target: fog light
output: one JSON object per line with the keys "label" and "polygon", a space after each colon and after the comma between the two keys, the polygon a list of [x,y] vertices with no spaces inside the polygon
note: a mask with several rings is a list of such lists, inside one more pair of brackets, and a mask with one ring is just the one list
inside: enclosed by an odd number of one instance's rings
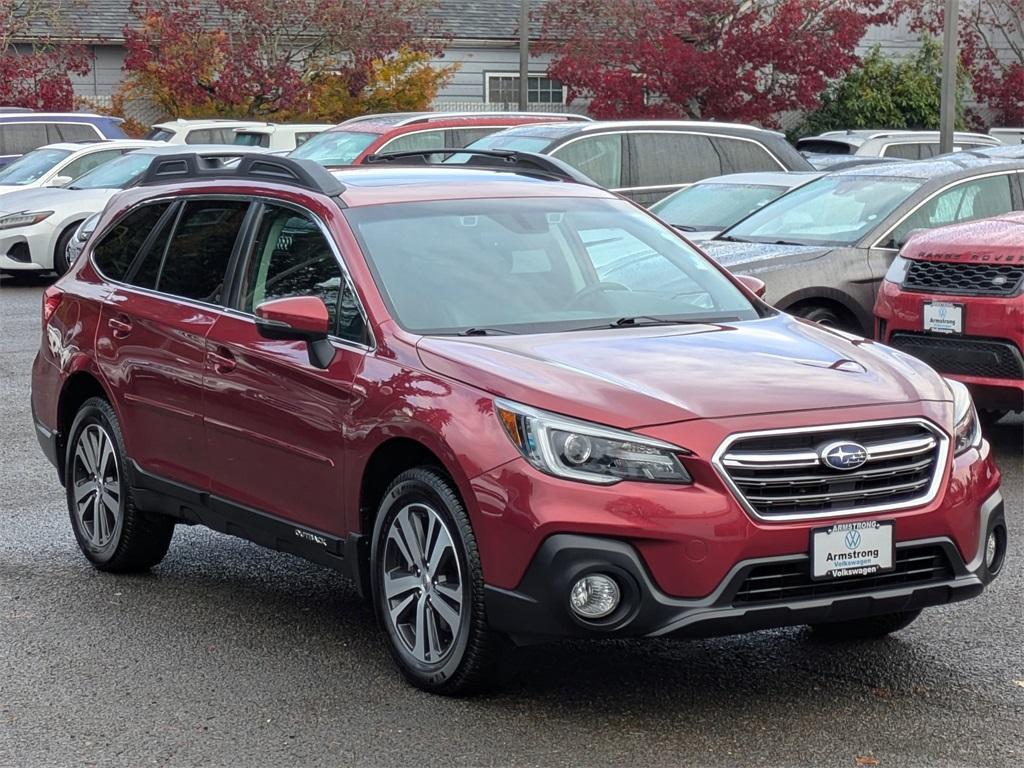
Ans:
{"label": "fog light", "polygon": [[986,542],[985,555],[985,563],[987,568],[991,571],[996,561],[999,549],[999,544],[996,531],[994,528],[988,535]]}
{"label": "fog light", "polygon": [[570,605],[573,611],[580,617],[586,619],[598,619],[608,616],[618,607],[621,597],[619,586],[612,577],[601,574],[590,574],[578,580],[573,587],[570,594]]}

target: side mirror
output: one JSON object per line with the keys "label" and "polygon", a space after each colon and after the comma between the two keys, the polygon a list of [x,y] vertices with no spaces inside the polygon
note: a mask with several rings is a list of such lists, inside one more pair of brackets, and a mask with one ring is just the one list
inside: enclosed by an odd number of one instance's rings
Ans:
{"label": "side mirror", "polygon": [[737,275],[736,278],[741,283],[750,291],[760,298],[764,298],[766,291],[766,284],[761,280],[755,277],[747,275]]}
{"label": "side mirror", "polygon": [[310,364],[323,369],[327,368],[334,359],[335,349],[328,339],[329,331],[329,316],[327,307],[322,300],[316,297],[291,297],[269,301],[258,305],[255,310],[257,331],[265,338],[277,340],[298,340],[307,342]]}
{"label": "side mirror", "polygon": [[48,181],[45,185],[47,187],[64,187],[73,180],[71,176],[55,176]]}

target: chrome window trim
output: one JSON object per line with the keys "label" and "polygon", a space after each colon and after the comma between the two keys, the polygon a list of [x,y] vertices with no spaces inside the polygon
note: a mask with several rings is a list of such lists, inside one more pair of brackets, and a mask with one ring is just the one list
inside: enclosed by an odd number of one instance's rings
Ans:
{"label": "chrome window trim", "polygon": [[[896,248],[880,245],[890,237],[895,229],[927,203],[946,191],[956,186],[982,179],[1005,175],[1006,176],[1016,173],[1024,173],[1024,171],[1016,169],[1010,169],[980,174],[954,180],[943,186],[927,197],[902,216],[868,247],[874,249],[899,252],[900,246]],[[1011,187],[1011,201],[1013,196],[1013,191]],[[909,163],[918,161],[905,161]],[[951,222],[955,224],[964,222]]]}
{"label": "chrome window trim", "polygon": [[[932,502],[937,496],[949,462],[949,435],[930,420],[920,417],[912,417],[792,428],[785,428],[733,433],[727,436],[716,450],[711,459],[712,466],[740,505],[754,520],[767,523],[823,520],[844,517],[852,518],[879,513],[888,513],[926,505]],[[794,513],[765,516],[757,512],[734,482],[723,464],[722,458],[734,443],[742,439],[814,432],[833,432],[841,430],[899,425],[911,424],[923,427],[932,432],[938,442],[938,454],[936,458],[936,467],[926,493],[914,499],[894,504],[879,504],[865,507],[822,513]]]}
{"label": "chrome window trim", "polygon": [[[105,228],[104,233],[108,232],[111,226],[142,206],[170,202],[209,199],[232,200],[244,200],[253,203],[272,203],[294,208],[310,216],[326,239],[359,308],[370,344],[363,344],[328,333],[328,340],[333,343],[373,352],[377,349],[375,336],[362,300],[355,288],[348,270],[333,238],[321,218],[305,207],[290,201],[240,194],[170,195],[148,198],[126,209]],[[106,282],[123,290],[169,301],[179,302],[199,309],[250,321],[255,325],[255,315],[224,304],[213,304],[122,282],[109,277],[98,266],[94,259],[92,243],[88,243],[88,259],[91,266]],[[95,234],[89,239],[93,242],[99,242]]]}

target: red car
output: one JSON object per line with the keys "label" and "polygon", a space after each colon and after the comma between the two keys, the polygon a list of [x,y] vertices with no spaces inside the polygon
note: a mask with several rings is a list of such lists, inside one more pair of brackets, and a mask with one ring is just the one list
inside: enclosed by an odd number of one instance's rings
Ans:
{"label": "red car", "polygon": [[482,113],[413,112],[370,115],[351,119],[313,137],[289,154],[292,158],[308,159],[328,167],[338,167],[361,163],[371,154],[462,148],[483,137],[512,126],[566,122],[591,122],[586,116],[564,113],[512,112]]}
{"label": "red car", "polygon": [[228,168],[190,154],[155,158],[143,184],[114,198],[72,269],[44,294],[42,344],[32,369],[32,404],[38,437],[66,490],[72,529],[85,556],[101,571],[133,572],[159,563],[178,524],[201,524],[337,568],[372,600],[393,657],[412,684],[446,695],[470,691],[484,683],[502,645],[563,637],[702,636],[805,623],[830,637],[877,637],[907,626],[923,608],[977,596],[1000,570],[1007,547],[998,472],[966,388],[902,352],[778,312],[758,299],[759,281],[732,276],[638,206],[572,177],[551,157],[475,151],[467,165],[358,167],[332,173],[308,161],[253,155]]}
{"label": "red car", "polygon": [[877,339],[923,360],[942,373],[968,385],[982,412],[996,420],[1010,411],[1024,410],[1024,213],[1009,213],[995,218],[944,227],[913,235],[894,262],[880,288],[875,307]]}

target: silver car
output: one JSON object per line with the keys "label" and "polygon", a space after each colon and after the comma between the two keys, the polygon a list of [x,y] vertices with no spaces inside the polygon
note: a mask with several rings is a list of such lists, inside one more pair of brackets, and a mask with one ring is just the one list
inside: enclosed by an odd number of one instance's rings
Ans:
{"label": "silver car", "polygon": [[767,284],[766,300],[785,311],[863,335],[871,335],[873,306],[879,282],[912,231],[993,216],[1024,208],[1024,161],[999,161],[962,152],[946,159],[857,167],[828,174],[775,200],[713,239],[700,244],[714,259],[735,273],[757,276]]}
{"label": "silver car", "polygon": [[[830,168],[854,157],[874,157],[907,160],[929,159],[939,154],[940,138],[937,131],[881,130],[848,130],[828,132],[815,136],[801,138],[796,143],[797,148],[816,169]],[[999,145],[1000,139],[985,134],[956,132],[954,136],[954,148],[960,150]]]}

